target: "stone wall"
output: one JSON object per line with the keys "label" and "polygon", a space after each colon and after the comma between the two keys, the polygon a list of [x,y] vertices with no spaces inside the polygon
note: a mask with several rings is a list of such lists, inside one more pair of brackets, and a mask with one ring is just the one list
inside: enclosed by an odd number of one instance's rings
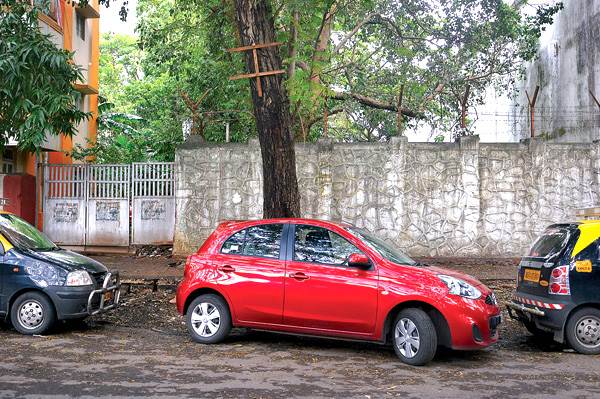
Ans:
{"label": "stone wall", "polygon": [[[316,144],[298,144],[296,148],[298,177],[302,200],[303,217],[345,221],[378,233],[414,255],[464,256],[469,255],[520,255],[542,229],[551,223],[573,219],[575,209],[600,204],[600,144],[558,144],[532,140],[521,143],[482,144],[477,137],[469,137],[458,143],[409,143],[403,138],[396,138],[390,143],[358,143],[346,144],[323,141]],[[186,254],[195,251],[222,219],[260,219],[262,212],[262,167],[258,142],[253,141],[249,144],[199,145],[184,145],[177,151],[176,164],[178,171],[175,253]]]}

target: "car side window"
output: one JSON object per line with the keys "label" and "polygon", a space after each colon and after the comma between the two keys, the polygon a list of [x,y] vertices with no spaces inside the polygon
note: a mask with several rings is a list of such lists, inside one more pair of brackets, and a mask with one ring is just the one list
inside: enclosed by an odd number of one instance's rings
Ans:
{"label": "car side window", "polygon": [[270,225],[261,225],[248,228],[234,234],[225,241],[221,249],[221,253],[235,255],[245,255],[279,259],[280,245],[283,227],[283,224],[272,224]]}
{"label": "car side window", "polygon": [[272,224],[270,225],[262,225],[251,227],[247,229],[246,239],[243,252],[244,255],[272,258],[279,258],[281,238],[282,234],[283,226],[282,224]]}
{"label": "car side window", "polygon": [[347,261],[348,257],[353,253],[362,253],[359,249],[337,233],[321,227],[306,225],[297,225],[295,229],[294,260],[297,261],[337,265],[344,265]]}
{"label": "car side window", "polygon": [[243,253],[243,249],[246,235],[247,229],[234,233],[230,238],[228,238],[222,246],[221,253],[225,254],[240,255]]}

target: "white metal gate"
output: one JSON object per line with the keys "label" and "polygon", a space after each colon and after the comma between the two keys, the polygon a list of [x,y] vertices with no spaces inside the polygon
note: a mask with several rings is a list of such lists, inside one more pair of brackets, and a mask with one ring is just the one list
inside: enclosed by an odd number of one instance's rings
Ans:
{"label": "white metal gate", "polygon": [[88,165],[80,164],[66,165],[48,164],[44,165],[44,231],[52,240],[61,245],[82,246],[120,246],[152,244],[170,244],[173,240],[175,217],[174,176],[174,164],[167,162],[147,163],[103,165]]}
{"label": "white metal gate", "polygon": [[174,185],[175,181],[174,174],[174,164],[170,162],[162,163],[133,163],[132,187],[133,191],[132,204],[132,243],[137,245],[142,244],[153,244],[158,245],[172,243],[174,234],[175,208]]}
{"label": "white metal gate", "polygon": [[87,169],[86,165],[44,165],[44,207],[43,228],[45,233],[58,244],[65,245],[85,245],[86,239],[86,203]]}
{"label": "white metal gate", "polygon": [[95,246],[128,246],[130,229],[129,218],[130,174],[130,165],[88,165],[87,195],[87,234],[86,245]]}

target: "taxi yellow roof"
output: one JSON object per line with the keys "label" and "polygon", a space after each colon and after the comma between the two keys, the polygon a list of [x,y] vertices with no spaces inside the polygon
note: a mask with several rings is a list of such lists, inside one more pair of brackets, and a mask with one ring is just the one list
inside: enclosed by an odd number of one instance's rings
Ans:
{"label": "taxi yellow roof", "polygon": [[581,220],[578,227],[580,231],[580,236],[574,248],[573,247],[572,257],[574,257],[586,248],[600,237],[600,220],[594,219],[590,220]]}

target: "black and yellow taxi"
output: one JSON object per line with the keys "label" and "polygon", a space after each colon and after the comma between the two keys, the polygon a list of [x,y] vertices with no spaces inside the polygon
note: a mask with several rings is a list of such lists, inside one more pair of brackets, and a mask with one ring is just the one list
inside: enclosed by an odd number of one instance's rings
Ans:
{"label": "black and yellow taxi", "polygon": [[0,212],[0,319],[9,320],[18,332],[29,335],[42,334],[48,331],[57,320],[79,319],[115,308],[119,304],[120,288],[118,273],[110,273],[105,266],[94,260],[74,252],[63,249],[54,244],[47,236],[18,216],[5,212]]}
{"label": "black and yellow taxi", "polygon": [[510,316],[519,320],[533,334],[539,336],[547,336],[561,343],[566,342],[576,351],[585,354],[600,354],[600,220],[586,220],[578,222],[550,225],[534,243],[526,256],[521,259],[518,269],[517,287],[512,299],[507,305]]}

